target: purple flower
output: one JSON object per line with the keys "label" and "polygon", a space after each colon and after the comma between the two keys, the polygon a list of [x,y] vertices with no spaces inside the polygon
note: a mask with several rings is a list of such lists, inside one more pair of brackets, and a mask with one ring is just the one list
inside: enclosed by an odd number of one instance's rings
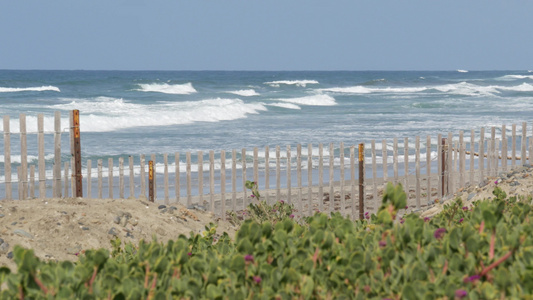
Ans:
{"label": "purple flower", "polygon": [[474,282],[480,279],[481,276],[479,275],[472,275],[472,276],[465,278],[464,281],[465,283],[470,282]]}
{"label": "purple flower", "polygon": [[283,201],[285,200],[283,200],[278,201],[282,204],[286,203]]}
{"label": "purple flower", "polygon": [[254,276],[253,278],[255,282],[259,284],[259,282],[260,284],[262,280],[260,276]]}
{"label": "purple flower", "polygon": [[364,216],[365,214],[365,216],[369,214],[369,212],[365,212]]}
{"label": "purple flower", "polygon": [[400,221],[400,222],[402,225],[405,221],[405,219],[401,218]]}
{"label": "purple flower", "polygon": [[469,210],[467,206],[463,206],[462,209],[464,211],[468,211]]}
{"label": "purple flower", "polygon": [[426,222],[430,221],[430,217],[425,217],[424,220]]}
{"label": "purple flower", "polygon": [[493,183],[498,184],[498,180],[497,180]]}
{"label": "purple flower", "polygon": [[467,296],[467,292],[465,290],[459,289],[455,291],[455,296],[458,298],[463,298]]}
{"label": "purple flower", "polygon": [[457,222],[462,223],[464,219],[462,218]]}
{"label": "purple flower", "polygon": [[186,255],[191,256],[192,256],[192,253],[190,252]]}
{"label": "purple flower", "polygon": [[254,260],[254,259],[253,255],[246,255],[244,258],[246,262],[253,262]]}
{"label": "purple flower", "polygon": [[408,209],[408,206],[405,206],[405,209]]}
{"label": "purple flower", "polygon": [[369,215],[365,215],[366,220],[367,219],[370,219],[370,216]]}
{"label": "purple flower", "polygon": [[294,214],[292,214],[291,213],[290,218],[294,218]]}
{"label": "purple flower", "polygon": [[436,229],[434,233],[434,237],[437,239],[441,239],[443,237],[447,230],[444,228],[439,228],[437,229]]}
{"label": "purple flower", "polygon": [[255,197],[252,193],[251,197],[254,198]]}
{"label": "purple flower", "polygon": [[379,246],[383,248],[384,247],[387,245],[386,241],[380,241],[379,244]]}

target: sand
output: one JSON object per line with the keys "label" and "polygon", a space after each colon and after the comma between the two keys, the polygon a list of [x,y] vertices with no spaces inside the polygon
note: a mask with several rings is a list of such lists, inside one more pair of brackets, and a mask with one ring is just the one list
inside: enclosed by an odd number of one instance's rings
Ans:
{"label": "sand", "polygon": [[158,241],[165,242],[171,239],[176,239],[181,233],[189,236],[190,232],[199,233],[205,230],[205,226],[212,222],[218,225],[217,233],[221,234],[226,231],[232,238],[237,229],[228,222],[216,218],[212,213],[195,209],[186,209],[183,205],[172,204],[176,209],[171,208],[159,209],[160,204],[134,199],[93,199],[68,198],[60,199],[4,200],[0,202],[0,234],[0,238],[10,246],[6,249],[0,249],[0,266],[7,266],[14,271],[15,267],[13,260],[8,258],[8,254],[17,244],[34,250],[36,256],[42,260],[67,260],[76,261],[80,253],[87,249],[104,248],[111,249],[110,241],[115,235],[123,241],[138,244],[141,239],[151,241],[154,235]]}

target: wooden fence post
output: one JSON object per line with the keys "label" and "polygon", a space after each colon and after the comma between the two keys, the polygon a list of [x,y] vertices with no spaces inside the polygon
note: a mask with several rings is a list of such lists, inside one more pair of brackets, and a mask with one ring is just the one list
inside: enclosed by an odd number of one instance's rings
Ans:
{"label": "wooden fence post", "polygon": [[82,167],[81,160],[80,129],[79,110],[72,110],[73,130],[73,140],[70,141],[73,142],[73,147],[71,147],[72,151],[72,155],[74,158],[74,166],[73,171],[76,173],[72,174],[75,178],[75,190],[76,194],[75,197],[83,197],[82,179],[82,175],[81,171]]}
{"label": "wooden fence post", "polygon": [[149,162],[149,170],[148,174],[149,178],[149,200],[150,202],[154,202],[154,172],[153,168],[154,162],[155,161],[151,160]]}

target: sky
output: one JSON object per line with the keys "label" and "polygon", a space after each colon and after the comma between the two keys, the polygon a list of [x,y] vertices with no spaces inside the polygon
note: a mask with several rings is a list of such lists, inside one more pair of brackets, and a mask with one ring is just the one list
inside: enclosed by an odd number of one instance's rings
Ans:
{"label": "sky", "polygon": [[442,1],[420,0],[204,0],[53,0],[49,1],[27,0],[0,0],[0,69],[127,70],[457,70],[533,70],[533,0],[452,0]]}

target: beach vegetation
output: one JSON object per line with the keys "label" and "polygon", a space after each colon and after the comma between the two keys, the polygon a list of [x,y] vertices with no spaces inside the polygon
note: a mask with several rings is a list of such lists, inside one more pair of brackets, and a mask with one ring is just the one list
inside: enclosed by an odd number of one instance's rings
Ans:
{"label": "beach vegetation", "polygon": [[533,231],[531,199],[518,199],[508,196],[496,186],[493,199],[466,205],[459,200],[444,205],[443,211],[430,219],[423,219],[413,213],[399,217],[398,211],[405,208],[405,195],[401,187],[388,184],[383,197],[383,203],[378,212],[365,219],[353,221],[336,213],[330,215],[319,213],[300,221],[287,217],[258,217],[269,210],[250,212],[259,216],[242,220],[241,226],[233,240],[226,233],[217,238],[211,223],[202,234],[192,233],[164,243],[155,240],[122,246],[120,242],[115,240],[111,252],[105,249],[88,250],[81,254],[78,262],[43,262],[36,258],[32,250],[16,246],[14,251],[18,272],[14,273],[5,267],[0,268],[0,298],[7,299],[310,299],[533,299]]}

